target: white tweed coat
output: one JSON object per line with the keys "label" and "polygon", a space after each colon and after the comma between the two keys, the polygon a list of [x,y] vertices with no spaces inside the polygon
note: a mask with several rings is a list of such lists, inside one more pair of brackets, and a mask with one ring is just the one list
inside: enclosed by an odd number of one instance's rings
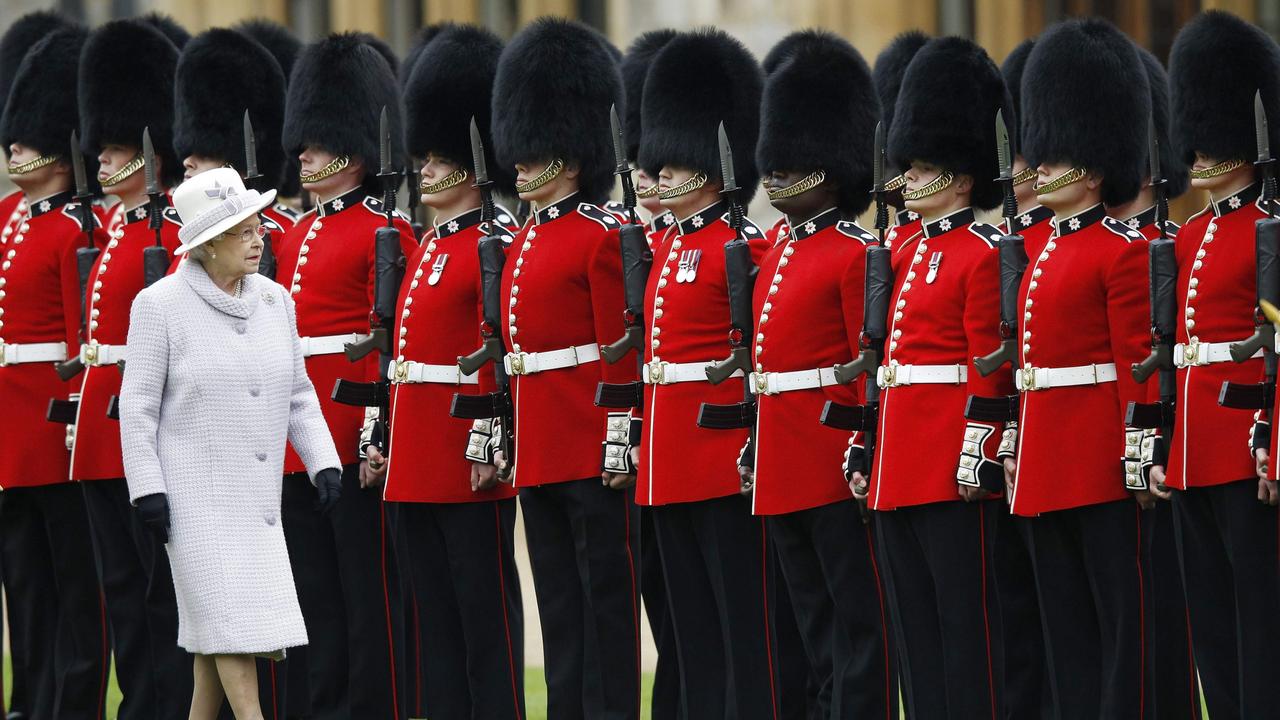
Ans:
{"label": "white tweed coat", "polygon": [[179,646],[198,654],[267,654],[308,643],[280,520],[283,458],[287,439],[300,454],[312,478],[322,469],[341,466],[302,358],[293,301],[283,287],[256,274],[246,276],[238,299],[217,288],[199,263],[187,261],[176,272],[139,293],[132,306],[128,340],[128,359],[120,396],[120,416],[124,466],[132,501],[152,493],[167,493],[171,516],[169,553],[179,612]]}

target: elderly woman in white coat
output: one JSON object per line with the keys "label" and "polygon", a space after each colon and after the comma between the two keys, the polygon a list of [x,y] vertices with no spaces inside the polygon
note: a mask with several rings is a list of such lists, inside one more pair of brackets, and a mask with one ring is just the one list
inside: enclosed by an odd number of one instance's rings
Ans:
{"label": "elderly woman in white coat", "polygon": [[238,720],[261,720],[254,657],[279,657],[286,648],[306,645],[307,636],[296,593],[280,519],[282,470],[287,439],[305,461],[324,507],[335,502],[340,491],[340,462],[303,363],[293,302],[284,288],[256,273],[263,246],[258,214],[276,195],[246,190],[237,172],[226,168],[201,173],[176,189],[173,202],[184,221],[178,253],[189,253],[177,272],[138,294],[133,304],[128,339],[129,357],[119,401],[124,465],[131,497],[145,525],[167,541],[179,611],[179,645],[195,654],[192,720],[215,719],[225,694]]}

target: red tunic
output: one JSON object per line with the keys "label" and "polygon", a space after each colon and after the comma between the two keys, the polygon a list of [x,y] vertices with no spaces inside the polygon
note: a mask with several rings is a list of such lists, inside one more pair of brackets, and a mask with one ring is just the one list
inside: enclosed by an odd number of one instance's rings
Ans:
{"label": "red tunic", "polygon": [[770,246],[777,244],[780,238],[782,238],[789,232],[788,218],[784,215],[774,222],[774,223],[769,229],[765,231],[765,236],[768,241]]}
{"label": "red tunic", "polygon": [[1053,217],[1053,211],[1043,206],[1037,205],[1019,214],[1014,220],[1012,231],[1022,236],[1028,257],[1034,257],[1042,251],[1053,231],[1053,225],[1051,221]]}
{"label": "red tunic", "polygon": [[[127,343],[129,321],[133,298],[144,288],[143,250],[155,244],[155,234],[148,224],[148,205],[144,204],[121,214],[122,222],[108,239],[90,273],[84,305],[89,315],[86,342],[123,346]],[[124,477],[118,420],[106,417],[110,399],[121,392],[122,373],[116,365],[86,366],[80,381],[75,442],[72,449],[70,477],[75,480],[111,479]],[[166,207],[162,232],[163,244],[173,260],[171,268],[178,262],[173,253],[180,244],[178,232],[181,226],[174,208]]]}
{"label": "red tunic", "polygon": [[877,510],[891,510],[899,507],[958,500],[957,475],[965,442],[975,442],[982,458],[994,460],[1002,429],[992,424],[965,420],[964,409],[968,395],[991,397],[1011,394],[1011,376],[998,372],[984,378],[972,366],[972,357],[988,354],[998,342],[1000,325],[998,239],[1004,233],[996,227],[976,222],[972,208],[965,208],[923,225],[920,233],[897,246],[894,288],[884,366],[953,366],[966,368],[967,382],[914,384],[883,388],[880,400],[877,447],[869,487],[869,506]]}
{"label": "red tunic", "polygon": [[[277,247],[277,281],[289,288],[296,303],[299,337],[319,337],[369,333],[369,315],[374,301],[376,265],[375,231],[387,223],[379,200],[366,196],[362,189],[357,188],[324,203],[301,217],[298,223],[281,238]],[[343,465],[357,463],[364,408],[336,403],[330,397],[338,378],[359,382],[373,382],[379,378],[378,353],[372,353],[356,364],[348,361],[342,352],[309,356],[305,362]],[[411,257],[417,248],[411,228],[404,216],[397,214],[396,223],[405,257]],[[304,472],[305,466],[290,446],[286,454],[285,473]]]}
{"label": "red tunic", "polygon": [[[828,368],[850,361],[858,352],[858,337],[861,330],[866,246],[876,239],[853,222],[842,221],[834,208],[807,221],[780,230],[776,244],[765,254],[754,290],[753,307],[756,321],[755,364],[757,372],[787,372]],[[819,421],[826,400],[852,406],[861,403],[863,382],[860,378],[856,383],[758,395],[753,511],[759,515],[790,513],[848,499],[852,496],[841,470],[841,458],[848,446],[849,433],[822,425]]]}
{"label": "red tunic", "polygon": [[[501,295],[509,310],[502,329],[507,346],[514,352],[544,352],[613,342],[619,335],[625,308],[617,218],[592,204],[579,202],[576,193],[537,211],[515,237],[505,262]],[[605,436],[608,410],[593,404],[598,382],[623,383],[637,379],[635,358],[629,355],[613,365],[597,360],[570,367],[511,377],[514,408],[516,462],[513,477],[516,488],[596,477],[601,473],[602,442]]]}
{"label": "red tunic", "polygon": [[[645,295],[646,343],[645,360],[649,363],[711,363],[728,356],[729,306],[723,245],[736,236],[728,224],[727,204],[718,202],[682,220],[654,246],[654,264],[649,276]],[[709,430],[695,425],[701,403],[730,404],[744,400],[744,379],[732,378],[716,386],[704,380],[666,384],[645,384],[644,413],[636,502],[651,505],[707,500],[737,494],[740,485],[735,460],[747,439],[747,430]],[[747,220],[742,228],[757,263],[768,246],[760,229]],[[689,277],[679,269],[686,264],[694,270]]]}
{"label": "red tunic", "polygon": [[[404,343],[396,360],[456,367],[457,357],[473,352],[481,342],[480,323],[482,304],[477,243],[482,237],[479,208],[439,224],[425,235],[422,246],[407,260],[405,281],[399,297],[397,335]],[[493,500],[515,496],[514,487],[501,483],[491,490],[475,493],[470,488],[471,463],[464,457],[471,421],[450,417],[449,410],[455,393],[473,395],[491,392],[494,386],[492,365],[480,369],[477,384],[413,383],[392,386],[391,449],[384,492],[387,501],[449,503]]]}
{"label": "red tunic", "polygon": [[1056,232],[1039,255],[1032,257],[1021,286],[1020,299],[1024,312],[1019,329],[1023,342],[1020,353],[1021,367],[1058,368],[1115,363],[1117,381],[1022,392],[1013,511],[1024,516],[1125,499],[1125,412],[1129,401],[1145,402],[1147,390],[1133,380],[1129,367],[1149,355],[1150,346],[1146,243],[1143,236],[1117,220],[1105,216],[1105,209],[1100,204],[1072,217],[1057,220]]}
{"label": "red tunic", "polygon": [[26,209],[26,204],[23,200],[23,193],[19,190],[15,190],[0,198],[0,220],[4,223],[4,227],[8,227],[11,223],[15,222]]}
{"label": "red tunic", "polygon": [[[0,232],[0,344],[15,345],[65,343],[68,348],[77,348],[81,308],[75,251],[86,243],[69,191],[28,204],[23,213]],[[45,419],[50,398],[68,398],[71,384],[60,380],[54,370],[54,362],[33,362],[0,366],[0,394],[6,409],[0,416],[0,489],[54,484],[67,481],[68,456],[64,428]]]}
{"label": "red tunic", "polygon": [[296,225],[302,215],[296,210],[288,206],[281,203],[276,203],[264,209],[260,214],[274,223],[283,231],[286,232]]}

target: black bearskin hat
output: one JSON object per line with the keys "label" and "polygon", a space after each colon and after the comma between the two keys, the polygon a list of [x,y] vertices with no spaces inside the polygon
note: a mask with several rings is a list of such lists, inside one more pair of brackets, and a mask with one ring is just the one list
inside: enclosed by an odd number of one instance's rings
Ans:
{"label": "black bearskin hat", "polygon": [[359,40],[375,50],[385,61],[389,67],[393,75],[398,77],[401,70],[400,66],[400,62],[396,54],[386,42],[376,36],[369,33],[361,32],[351,33],[356,36]]}
{"label": "black bearskin hat", "polygon": [[1102,199],[1107,206],[1121,205],[1133,199],[1141,189],[1146,170],[1151,94],[1144,68],[1132,41],[1112,24],[1099,18],[1065,20],[1049,28],[1037,41],[1026,64],[1022,85],[1024,155],[1031,166],[1043,163],[1067,163],[1103,174]]}
{"label": "black bearskin hat", "polygon": [[250,19],[235,25],[234,29],[247,35],[268,50],[278,63],[287,84],[296,60],[302,49],[302,44],[292,32],[278,23],[264,19]]}
{"label": "black bearskin hat", "polygon": [[982,209],[993,209],[1003,197],[994,179],[998,174],[994,123],[997,110],[1010,107],[1010,102],[1000,72],[985,50],[968,40],[956,37],[945,37],[932,40],[917,52],[904,74],[888,137],[888,156],[897,167],[906,168],[915,160],[928,162],[956,173],[969,175],[973,178],[972,205]]}
{"label": "black bearskin hat", "polygon": [[79,116],[75,94],[66,90],[75,86],[80,52],[88,35],[87,30],[76,26],[65,26],[50,33],[33,45],[12,77],[9,100],[0,119],[0,140],[6,148],[16,142],[32,148],[42,155],[66,156],[70,149],[70,134],[79,127]]}
{"label": "black bearskin hat", "polygon": [[797,49],[805,44],[821,37],[817,31],[801,30],[789,34],[776,43],[766,54],[761,64],[762,69],[765,74],[766,78],[771,75],[788,59],[794,54]]}
{"label": "black bearskin hat", "polygon": [[191,39],[191,34],[182,26],[169,16],[156,12],[151,12],[138,19],[157,29],[171,41],[180,52]]}
{"label": "black bearskin hat", "polygon": [[374,179],[379,169],[380,117],[383,106],[387,109],[390,130],[393,167],[404,167],[401,100],[394,71],[384,56],[366,42],[367,35],[359,33],[336,33],[308,45],[298,58],[287,92],[282,140],[285,152],[296,157],[307,145],[316,145],[337,156],[346,155],[363,159],[366,174],[365,185],[371,189],[379,188]]}
{"label": "black bearskin hat", "polygon": [[[1145,49],[1138,47],[1137,51],[1144,65],[1151,93],[1152,113],[1160,158],[1161,174],[1166,182],[1164,189],[1167,197],[1171,199],[1178,197],[1185,193],[1189,185],[1189,167],[1183,160],[1181,155],[1171,144],[1169,78],[1164,68],[1156,57]],[[1144,153],[1144,169],[1148,167],[1150,161],[1147,153]]]}
{"label": "black bearskin hat", "polygon": [[763,96],[757,163],[762,173],[773,170],[826,171],[828,181],[839,185],[839,207],[843,212],[856,215],[866,209],[870,202],[875,126],[879,118],[879,105],[869,68],[859,53],[845,40],[825,31],[804,31],[789,55],[766,80]]}
{"label": "black bearskin hat", "polygon": [[645,85],[642,112],[644,140],[640,150],[639,164],[654,178],[663,166],[684,167],[705,173],[712,182],[722,182],[717,128],[723,121],[733,152],[734,167],[743,203],[749,203],[758,187],[760,174],[755,162],[755,148],[758,141],[763,74],[755,59],[739,41],[720,30],[708,28],[680,34],[669,42],[653,60]]}
{"label": "black bearskin hat", "polygon": [[92,32],[85,43],[80,57],[78,91],[81,124],[80,141],[86,154],[95,155],[108,143],[141,149],[144,129],[149,128],[155,151],[162,162],[161,182],[169,186],[181,183],[183,167],[173,148],[174,84],[179,50],[169,38],[151,23],[139,18],[110,21]]}
{"label": "black bearskin hat", "polygon": [[281,177],[284,166],[284,154],[280,139],[284,108],[285,80],[277,62],[268,50],[245,34],[227,28],[216,28],[196,36],[182,50],[176,72],[174,145],[179,157],[197,155],[224,160],[243,174],[247,171],[243,134],[243,112],[248,109],[256,138],[255,145],[260,172],[273,188]]}
{"label": "black bearskin hat", "polygon": [[22,16],[12,23],[0,38],[0,110],[2,110],[19,67],[27,53],[36,43],[54,31],[73,24],[61,14],[50,11],[35,11]]}
{"label": "black bearskin hat", "polygon": [[402,86],[406,85],[424,49],[445,29],[455,27],[454,23],[447,22],[429,25],[419,30],[415,35],[399,69],[398,77]]}
{"label": "black bearskin hat", "polygon": [[512,194],[515,178],[511,168],[496,161],[490,136],[492,90],[503,42],[489,30],[471,25],[449,25],[441,30],[420,53],[405,86],[406,147],[410,155],[421,158],[430,153],[437,153],[459,164],[470,172],[472,161],[469,123],[474,116],[485,146],[487,169],[499,192]]}
{"label": "black bearskin hat", "polygon": [[1169,66],[1174,145],[1186,163],[1191,164],[1197,151],[1219,160],[1243,159],[1251,161],[1257,157],[1253,109],[1255,93],[1260,91],[1269,122],[1273,152],[1280,147],[1280,47],[1258,27],[1223,11],[1206,11],[1189,22],[1179,33],[1172,47]]}
{"label": "black bearskin hat", "polygon": [[930,40],[929,36],[918,30],[911,30],[898,35],[880,53],[875,60],[872,77],[880,102],[883,123],[886,133],[891,129],[895,114],[895,110],[904,75],[908,66],[919,50],[925,46]]}
{"label": "black bearskin hat", "polygon": [[1022,101],[1021,88],[1023,73],[1027,62],[1035,43],[1035,38],[1029,38],[1018,44],[1009,54],[1001,65],[1001,72],[1012,103],[1012,116],[1006,115],[1005,120],[1010,129],[1010,135],[1015,152],[1021,154],[1022,138]]}
{"label": "black bearskin hat", "polygon": [[650,64],[659,51],[679,33],[672,29],[661,29],[644,33],[637,38],[628,49],[620,65],[621,73],[626,95],[624,125],[624,134],[627,156],[634,161],[638,157],[642,134],[642,123],[641,114],[644,83]]}
{"label": "black bearskin hat", "polygon": [[609,106],[623,104],[620,74],[611,53],[606,49],[597,32],[575,21],[547,17],[535,20],[508,43],[500,58],[494,86],[492,105],[494,152],[502,165],[513,166],[518,162],[548,162],[556,158],[579,165],[579,185],[584,201],[603,202],[613,186],[615,165],[610,135]]}

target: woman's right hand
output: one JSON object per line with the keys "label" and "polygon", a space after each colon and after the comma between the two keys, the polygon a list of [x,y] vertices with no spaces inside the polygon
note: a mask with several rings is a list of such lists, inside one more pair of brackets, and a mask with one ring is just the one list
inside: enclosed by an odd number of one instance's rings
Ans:
{"label": "woman's right hand", "polygon": [[165,493],[154,493],[137,498],[135,505],[140,523],[162,544],[167,544],[170,519],[169,507]]}
{"label": "woman's right hand", "polygon": [[322,514],[328,514],[339,500],[342,492],[342,486],[341,471],[336,468],[325,468],[317,473],[315,477],[315,484],[318,495],[318,508]]}

